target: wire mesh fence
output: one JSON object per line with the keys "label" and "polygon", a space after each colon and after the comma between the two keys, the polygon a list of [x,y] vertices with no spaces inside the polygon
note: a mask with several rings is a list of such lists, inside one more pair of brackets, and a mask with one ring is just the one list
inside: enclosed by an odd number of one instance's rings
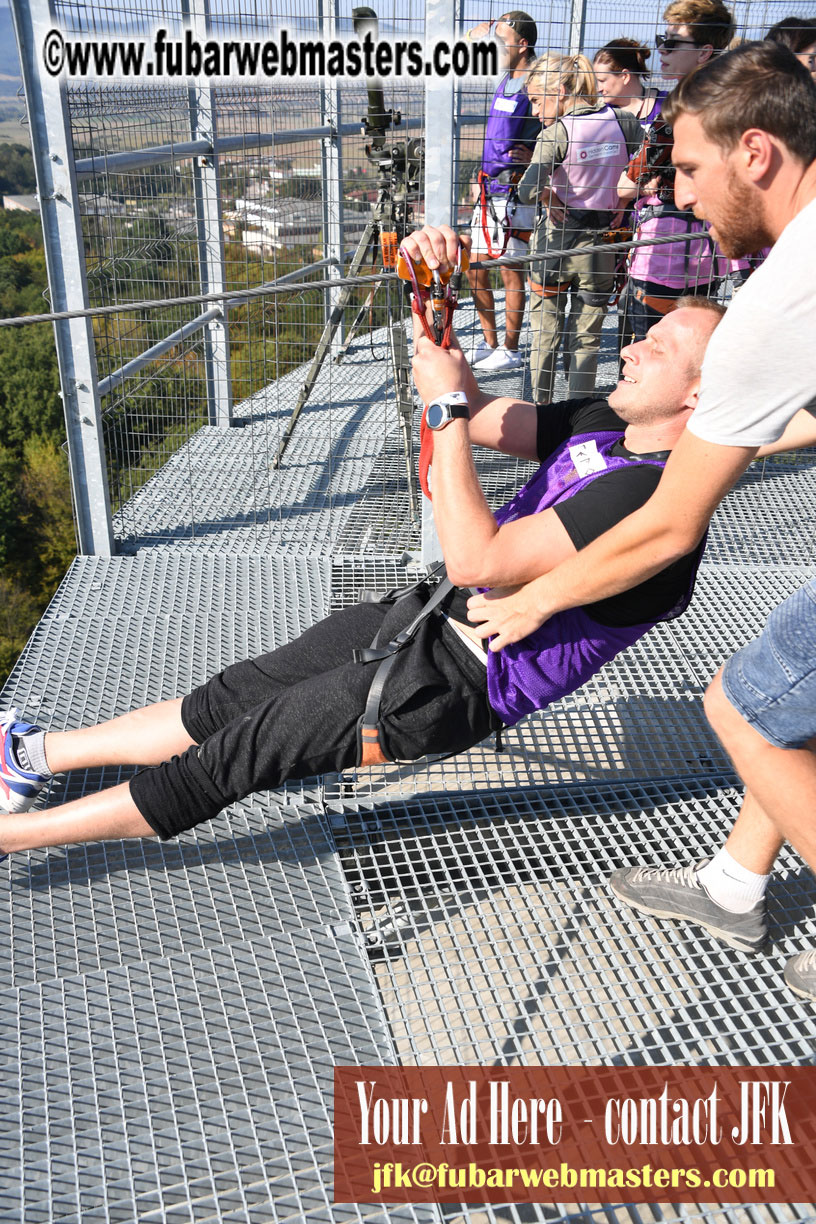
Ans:
{"label": "wire mesh fence", "polygon": [[[795,581],[780,568],[812,562],[812,479],[800,460],[778,462],[768,482],[756,467],[713,528],[710,553],[722,566],[700,586],[705,615],[668,629],[547,721],[528,726],[501,760],[483,748],[443,767],[384,772],[364,784],[345,776],[243,803],[235,815],[235,840],[204,830],[176,847],[130,843],[33,854],[26,879],[12,875],[6,1007],[8,1045],[21,1049],[8,1112],[26,1173],[6,1178],[3,1218],[286,1218],[345,1219],[328,1197],[330,1067],[349,1061],[796,1062],[812,1058],[812,1019],[803,1004],[782,998],[780,950],[751,975],[707,938],[689,958],[616,913],[601,888],[604,873],[662,847],[667,855],[719,842],[738,801],[694,699],[718,662]],[[352,287],[344,334],[362,308],[357,332],[339,363],[342,329],[329,349],[280,462],[278,455],[330,311],[383,186],[354,125],[369,107],[365,89],[317,81],[284,90],[232,85],[205,92],[122,84],[69,89],[66,100],[82,210],[82,256],[91,307],[125,307],[93,318],[94,375],[101,394],[106,464],[118,546],[137,557],[80,558],[16,672],[14,703],[71,727],[183,692],[228,661],[277,645],[365,588],[398,584],[420,534],[409,496],[405,433],[394,369],[393,329],[408,328],[403,295],[389,279],[368,304],[369,287]],[[458,91],[456,140],[444,146],[419,87],[385,85],[384,105],[404,116],[384,147],[424,136],[426,167],[452,161],[457,222],[466,226],[493,82]],[[589,53],[620,33],[652,41],[660,12],[590,3],[578,24],[570,5],[535,6],[540,48],[568,49],[579,24]],[[441,1208],[440,1219],[736,1221],[746,1213],[670,1206]],[[139,33],[153,22],[179,23],[182,6],[92,3],[57,10],[67,29]],[[321,9],[298,1],[281,7],[218,4],[209,15],[212,31],[234,34],[280,25],[320,31]],[[778,938],[793,952],[809,934],[812,889],[789,864],[771,900]],[[505,501],[525,478],[523,464],[478,453],[477,469],[492,502]],[[424,32],[424,7],[393,3],[379,10],[384,29]],[[256,289],[296,272],[297,283],[222,306],[200,296]],[[603,330],[600,384],[618,367],[615,311]],[[787,10],[738,4],[740,28],[755,31]],[[42,1143],[60,1143],[60,1126],[70,1132],[61,1168],[43,1170]],[[811,1219],[809,1208],[748,1208],[755,1220]],[[525,368],[486,384],[515,395],[530,393]],[[464,9],[462,29],[502,13],[496,3]],[[466,348],[482,334],[469,305],[458,321]],[[424,220],[423,177],[417,172],[410,224]],[[73,774],[67,798],[98,786],[95,774]],[[385,1218],[363,1206],[348,1218]],[[281,1052],[267,1034],[290,1034]],[[336,18],[350,30],[350,4]]]}
{"label": "wire mesh fence", "polygon": [[[452,166],[451,222],[466,229],[473,210],[494,78],[463,79],[456,85],[454,139],[446,142],[434,115],[426,115],[424,84],[396,78],[383,83],[384,126],[379,141],[360,126],[372,103],[363,81],[321,79],[286,84],[177,85],[171,81],[73,84],[66,90],[66,117],[75,166],[88,302],[93,307],[128,305],[128,309],[94,318],[92,333],[114,533],[120,544],[207,536],[206,500],[196,488],[196,458],[190,444],[202,430],[241,426],[247,437],[222,444],[242,467],[240,510],[247,548],[283,538],[287,495],[327,510],[326,529],[310,542],[328,548],[360,545],[332,508],[373,479],[383,503],[409,507],[409,523],[398,533],[385,526],[366,539],[395,549],[416,544],[418,524],[415,495],[409,496],[414,447],[394,371],[394,332],[406,330],[406,302],[398,287],[349,288],[332,343],[323,333],[348,269],[372,272],[383,266],[378,240],[382,232],[409,230],[425,220],[425,167]],[[296,0],[286,4],[168,2],[76,5],[56,0],[51,15],[66,34],[136,38],[159,26],[178,32],[187,24],[216,37],[240,38],[279,29],[324,38],[352,33],[352,5]],[[673,84],[661,78],[654,37],[664,26],[661,9],[595,0],[526,5],[537,27],[536,53],[582,51],[591,58],[601,45],[621,35],[636,39],[649,49],[653,88]],[[438,34],[419,0],[390,0],[377,8],[381,35],[433,38]],[[144,306],[139,303],[261,287],[294,274],[297,288],[220,309],[202,302]],[[732,8],[739,36],[756,36],[784,14],[781,0],[737,0]],[[367,392],[378,401],[376,436],[364,446],[350,441],[364,365]],[[457,34],[502,16],[500,5],[466,2],[456,12]],[[173,487],[155,494],[179,508],[160,523],[152,513],[150,487],[174,456]],[[532,329],[528,320],[521,331],[522,366],[513,389],[520,394],[538,390],[524,378]],[[607,315],[601,362],[616,360],[615,308]],[[301,415],[301,446],[282,458],[291,421]],[[320,265],[311,278],[334,280],[333,288],[303,289],[311,265]],[[690,290],[712,292],[715,285],[690,278]],[[572,313],[558,321],[569,343]],[[468,338],[473,349],[482,337],[475,323]],[[497,292],[500,335],[504,294]],[[323,335],[325,351],[311,371]],[[715,291],[729,295],[728,278]]]}

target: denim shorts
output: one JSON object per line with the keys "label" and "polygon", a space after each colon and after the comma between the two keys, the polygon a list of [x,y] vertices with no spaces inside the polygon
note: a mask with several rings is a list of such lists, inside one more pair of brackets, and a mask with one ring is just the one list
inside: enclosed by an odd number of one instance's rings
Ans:
{"label": "denim shorts", "polygon": [[732,656],[725,665],[722,678],[725,694],[744,719],[770,743],[781,748],[800,748],[816,735],[816,580],[812,580],[772,610],[760,636]]}

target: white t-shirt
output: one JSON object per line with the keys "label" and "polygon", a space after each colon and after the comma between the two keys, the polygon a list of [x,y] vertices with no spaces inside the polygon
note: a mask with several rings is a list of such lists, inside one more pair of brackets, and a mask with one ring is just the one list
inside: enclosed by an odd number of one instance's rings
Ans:
{"label": "white t-shirt", "polygon": [[700,400],[687,426],[691,432],[703,440],[720,445],[759,446],[777,440],[798,409],[816,406],[816,203],[814,199],[786,226],[766,260],[737,294],[708,345],[702,369]]}

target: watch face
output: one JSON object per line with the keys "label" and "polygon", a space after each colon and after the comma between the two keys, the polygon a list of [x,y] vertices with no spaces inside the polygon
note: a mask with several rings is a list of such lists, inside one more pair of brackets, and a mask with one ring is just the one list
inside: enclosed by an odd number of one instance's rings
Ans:
{"label": "watch face", "polygon": [[438,429],[448,418],[448,414],[445,406],[437,402],[432,402],[428,407],[426,415],[426,422],[429,428],[434,429]]}

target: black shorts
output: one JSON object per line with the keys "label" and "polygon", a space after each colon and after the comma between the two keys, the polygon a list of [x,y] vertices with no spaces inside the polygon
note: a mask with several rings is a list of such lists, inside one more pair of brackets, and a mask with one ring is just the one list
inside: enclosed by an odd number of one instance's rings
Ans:
{"label": "black shorts", "polygon": [[[131,794],[143,817],[163,839],[213,817],[230,803],[256,791],[276,788],[286,781],[350,768],[357,764],[357,722],[363,711],[378,663],[355,664],[353,649],[368,646],[381,629],[380,641],[388,641],[409,623],[423,606],[421,596],[413,594],[393,605],[363,603],[337,612],[277,651],[232,665],[183,699],[182,722],[197,746],[166,763],[140,772],[131,780]],[[483,739],[501,724],[487,699],[486,663],[475,657],[441,615],[433,612],[400,654],[388,678],[381,706],[382,742],[390,759],[418,759],[426,754],[460,752]]]}

